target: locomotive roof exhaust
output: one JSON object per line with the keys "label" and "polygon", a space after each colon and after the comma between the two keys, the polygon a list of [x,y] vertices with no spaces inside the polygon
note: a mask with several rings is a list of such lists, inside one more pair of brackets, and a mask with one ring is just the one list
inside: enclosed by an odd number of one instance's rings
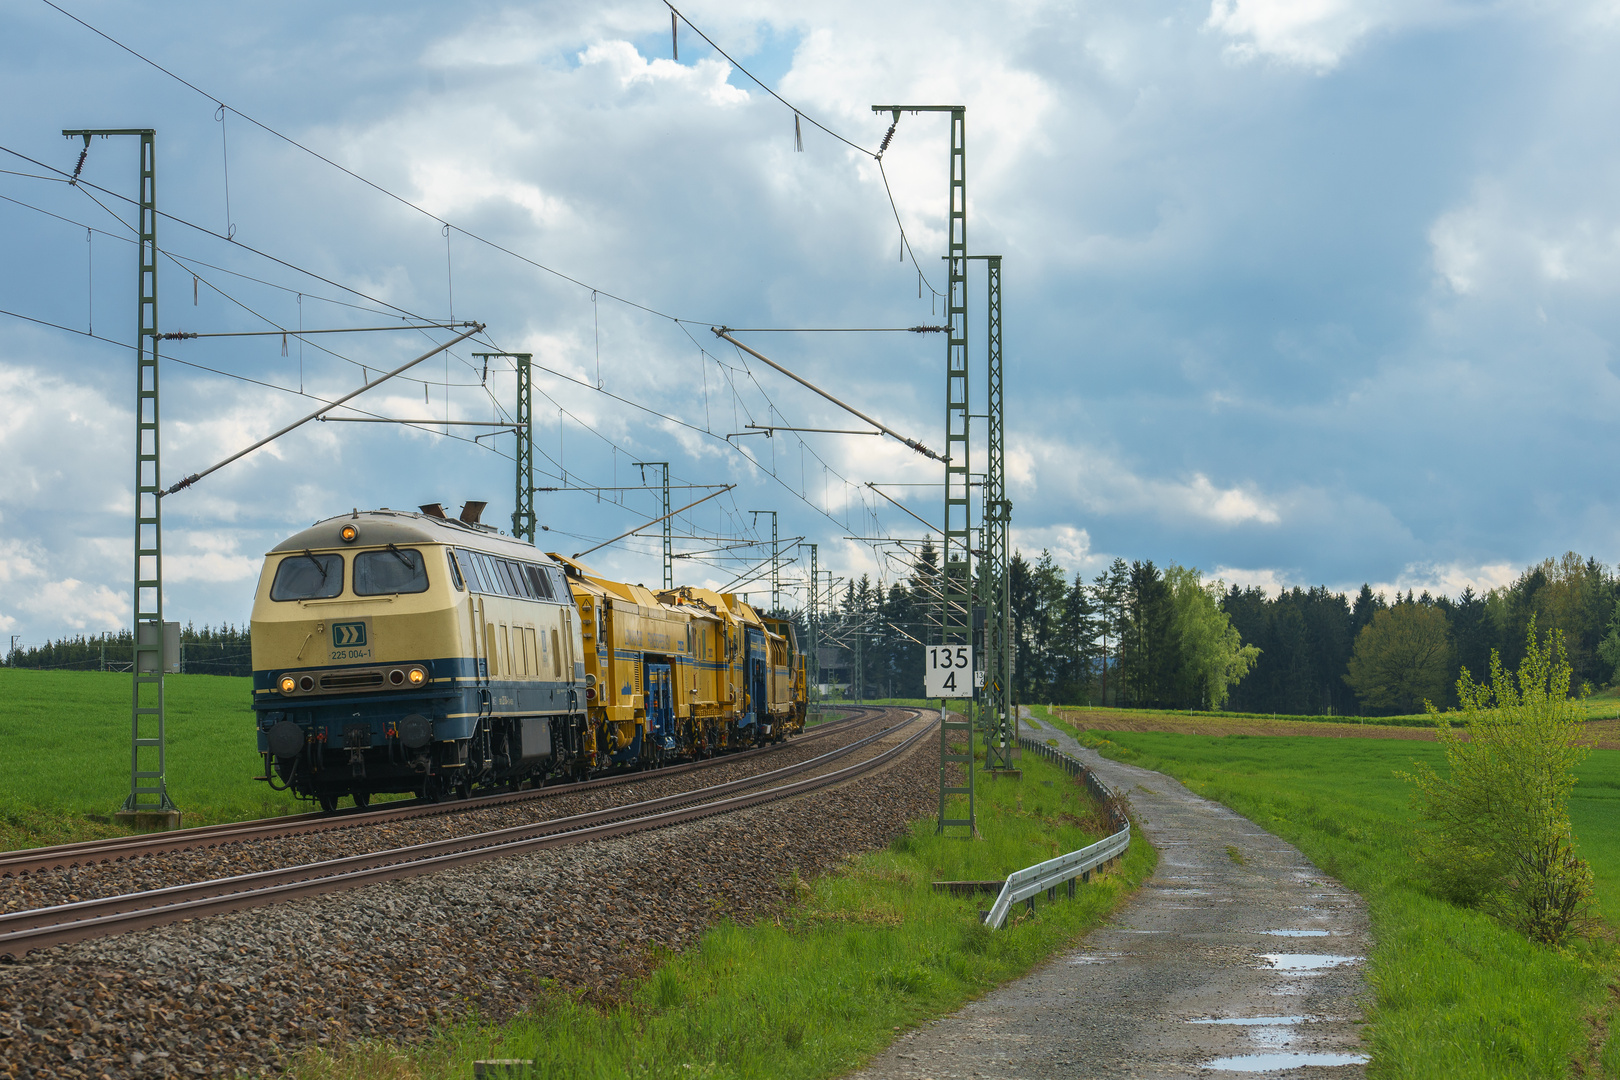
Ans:
{"label": "locomotive roof exhaust", "polygon": [[[471,526],[481,526],[481,514],[488,505],[487,501],[469,501],[464,503],[458,519],[461,523]],[[424,515],[442,520],[450,520],[447,515],[442,504],[438,503],[421,504],[418,509]]]}

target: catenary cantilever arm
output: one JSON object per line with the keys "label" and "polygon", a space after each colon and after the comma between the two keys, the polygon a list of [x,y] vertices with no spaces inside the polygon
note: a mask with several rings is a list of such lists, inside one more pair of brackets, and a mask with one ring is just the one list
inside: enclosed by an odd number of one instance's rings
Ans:
{"label": "catenary cantilever arm", "polygon": [[931,459],[942,462],[947,461],[918,441],[906,437],[868,416],[734,338],[727,327],[710,328],[716,336],[734,345],[855,416],[870,424],[919,453]]}
{"label": "catenary cantilever arm", "polygon": [[160,493],[160,497],[167,496],[190,486],[211,473],[243,457],[340,405],[472,336],[480,332],[485,328],[484,324],[473,323],[471,328],[462,334],[328,404],[312,413],[202,471],[189,475],[176,484]]}

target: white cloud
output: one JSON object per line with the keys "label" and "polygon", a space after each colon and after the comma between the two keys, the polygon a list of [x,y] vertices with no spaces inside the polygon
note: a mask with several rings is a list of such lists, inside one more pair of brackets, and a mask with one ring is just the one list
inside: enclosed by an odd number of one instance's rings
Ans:
{"label": "white cloud", "polygon": [[1207,579],[1220,581],[1227,586],[1236,586],[1240,588],[1261,588],[1271,595],[1290,589],[1298,583],[1289,572],[1273,568],[1250,569],[1225,566],[1218,566],[1206,575]]}
{"label": "white cloud", "polygon": [[1435,0],[1212,0],[1206,26],[1232,39],[1227,52],[1240,59],[1264,58],[1325,72],[1334,68],[1365,38],[1379,31],[1432,22],[1450,16],[1449,5]]}
{"label": "white cloud", "polygon": [[1093,552],[1091,537],[1087,530],[1070,525],[1052,526],[1010,529],[1013,550],[1022,551],[1026,558],[1034,559],[1041,550],[1050,551],[1055,562],[1066,570],[1070,579],[1077,573],[1091,576],[1108,562],[1106,558]]}
{"label": "white cloud", "polygon": [[598,66],[611,73],[624,91],[643,85],[667,84],[697,90],[710,105],[733,106],[744,104],[750,100],[748,92],[727,83],[732,67],[719,58],[706,58],[690,64],[681,64],[672,60],[643,58],[630,42],[621,40],[595,43],[577,57],[582,67]]}
{"label": "white cloud", "polygon": [[1094,512],[1112,515],[1146,514],[1183,523],[1193,519],[1224,528],[1254,524],[1274,527],[1283,521],[1278,500],[1262,493],[1252,481],[1219,485],[1203,472],[1195,471],[1185,478],[1141,475],[1103,451],[1043,440],[1020,439],[1008,458],[1020,464],[1008,487],[1023,499],[1076,498]]}
{"label": "white cloud", "polygon": [[1375,593],[1381,592],[1392,599],[1395,594],[1410,591],[1421,595],[1425,590],[1436,596],[1444,595],[1455,599],[1466,588],[1472,588],[1476,594],[1483,595],[1493,589],[1509,586],[1518,578],[1523,568],[1504,562],[1472,564],[1454,562],[1445,564],[1410,564],[1391,582],[1380,582],[1370,585]]}
{"label": "white cloud", "polygon": [[1548,206],[1501,180],[1482,181],[1470,202],[1438,216],[1428,233],[1435,271],[1451,292],[1463,296],[1485,292],[1514,292],[1527,287],[1539,290],[1562,287],[1611,297],[1620,289],[1620,208],[1607,199],[1586,198],[1569,207]]}
{"label": "white cloud", "polygon": [[188,531],[170,534],[167,538],[164,565],[165,584],[196,582],[215,584],[241,582],[256,579],[263,562],[261,557],[239,554],[237,539],[229,536]]}
{"label": "white cloud", "polygon": [[36,616],[47,616],[52,624],[64,626],[70,630],[98,632],[118,629],[127,625],[131,617],[129,598],[116,593],[105,585],[89,583],[71,577],[60,580],[42,582],[31,589],[28,597],[18,604],[18,609]]}

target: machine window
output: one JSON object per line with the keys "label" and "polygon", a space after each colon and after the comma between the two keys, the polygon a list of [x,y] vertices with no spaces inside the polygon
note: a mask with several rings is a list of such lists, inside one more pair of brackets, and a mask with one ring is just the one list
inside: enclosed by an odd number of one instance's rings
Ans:
{"label": "machine window", "polygon": [[343,591],[343,556],[336,554],[313,554],[306,551],[283,559],[278,566],[270,591],[271,599],[277,601],[293,601],[336,597]]}
{"label": "machine window", "polygon": [[390,548],[385,550],[361,552],[355,556],[353,588],[356,595],[369,596],[425,592],[429,586],[424,557],[415,549]]}
{"label": "machine window", "polygon": [[464,583],[463,576],[457,564],[454,551],[447,548],[446,555],[453,585],[459,591],[465,591],[466,587]]}
{"label": "machine window", "polygon": [[548,600],[554,599],[551,582],[543,567],[531,564],[523,564],[522,569],[527,578],[533,594],[536,598]]}

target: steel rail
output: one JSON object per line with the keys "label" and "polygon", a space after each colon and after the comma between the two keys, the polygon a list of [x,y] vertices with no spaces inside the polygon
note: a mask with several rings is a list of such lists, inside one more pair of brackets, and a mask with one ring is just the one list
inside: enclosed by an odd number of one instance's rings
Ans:
{"label": "steel rail", "polygon": [[812,728],[793,740],[706,759],[575,782],[561,782],[538,788],[440,803],[413,800],[371,809],[357,809],[331,814],[322,811],[197,827],[156,834],[117,837],[65,845],[0,852],[0,878],[43,871],[121,861],[149,855],[204,848],[274,836],[288,836],[354,828],[380,823],[459,813],[692,772],[774,753],[881,719],[882,709],[864,708],[863,713]]}
{"label": "steel rail", "polygon": [[[754,792],[711,801],[715,796],[804,772],[897,732],[890,728],[806,762],[705,789],[549,821],[369,854],[41,909],[0,915],[0,956],[19,958],[38,949],[276,903],[284,900],[339,891],[377,882],[430,873],[490,859],[666,827],[746,808],[835,785],[878,768],[907,751],[934,729],[930,722],[908,738],[866,760],[835,771]],[[897,728],[909,726],[923,715],[916,709]]]}

